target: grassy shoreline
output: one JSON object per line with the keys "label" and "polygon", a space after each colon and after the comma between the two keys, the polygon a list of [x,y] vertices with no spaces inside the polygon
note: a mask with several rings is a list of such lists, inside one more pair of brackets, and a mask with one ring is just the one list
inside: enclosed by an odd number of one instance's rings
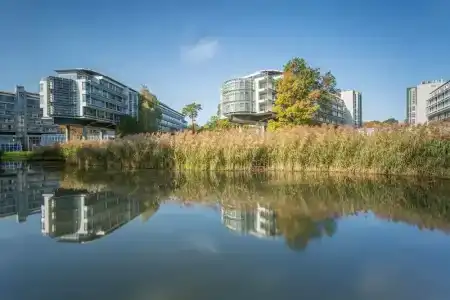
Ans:
{"label": "grassy shoreline", "polygon": [[63,162],[64,158],[60,156],[41,155],[38,153],[31,151],[16,151],[12,152],[5,152],[1,154],[0,155],[0,162],[10,162],[31,161],[59,161]]}
{"label": "grassy shoreline", "polygon": [[184,170],[243,171],[261,170],[274,171],[310,171],[373,174],[406,175],[417,175],[450,177],[450,126],[443,124],[437,125],[410,127],[395,127],[368,135],[349,128],[319,127],[294,127],[267,133],[263,136],[251,130],[229,130],[205,132],[194,134],[186,132],[176,134],[136,135],[112,141],[76,141],[57,146],[43,148],[34,153],[37,157],[48,158],[63,158],[67,164],[81,169],[98,168],[114,170],[151,168],[156,169]]}

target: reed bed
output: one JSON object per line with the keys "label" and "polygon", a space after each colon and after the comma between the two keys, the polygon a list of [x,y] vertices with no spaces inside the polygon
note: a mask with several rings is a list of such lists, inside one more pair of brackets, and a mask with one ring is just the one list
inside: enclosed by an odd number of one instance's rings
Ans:
{"label": "reed bed", "polygon": [[288,128],[262,134],[250,129],[240,131],[236,129],[217,131],[207,131],[196,134],[185,132],[176,134],[136,135],[112,141],[77,141],[50,148],[44,148],[39,151],[62,156],[68,164],[83,168],[99,167],[109,169],[138,169],[143,168],[185,170],[241,170],[248,171],[258,169],[284,171],[334,171],[352,173],[388,174],[450,176],[450,126],[445,123],[435,125],[411,127],[391,127],[368,134],[349,128],[336,128],[328,126],[318,127],[300,127]]}

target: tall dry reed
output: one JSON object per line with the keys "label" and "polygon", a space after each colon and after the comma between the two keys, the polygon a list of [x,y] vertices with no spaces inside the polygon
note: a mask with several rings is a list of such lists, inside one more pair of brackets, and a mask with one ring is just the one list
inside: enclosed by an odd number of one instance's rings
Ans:
{"label": "tall dry reed", "polygon": [[291,171],[335,171],[355,173],[399,174],[420,175],[450,176],[450,126],[443,124],[426,126],[389,128],[370,134],[365,134],[349,128],[317,127],[297,127],[259,134],[250,129],[241,131],[234,129],[223,131],[212,131],[193,134],[186,132],[171,135],[167,134],[151,135],[137,135],[113,141],[82,141],[67,143],[53,149],[44,149],[49,152],[59,151],[68,163],[83,168],[98,166],[110,169],[134,169],[143,168],[166,169],[211,170],[252,170],[257,169]]}

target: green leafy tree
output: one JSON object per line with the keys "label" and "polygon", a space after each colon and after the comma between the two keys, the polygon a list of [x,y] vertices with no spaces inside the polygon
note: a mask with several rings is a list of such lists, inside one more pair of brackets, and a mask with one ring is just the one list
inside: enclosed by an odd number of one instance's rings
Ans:
{"label": "green leafy tree", "polygon": [[126,135],[135,134],[141,133],[142,131],[139,124],[137,119],[133,117],[129,116],[122,116],[116,130],[117,135],[121,137],[122,137]]}
{"label": "green leafy tree", "polygon": [[149,91],[147,87],[142,87],[142,88],[139,94],[139,115],[138,122],[141,128],[141,131],[147,133],[152,133],[158,131],[160,122],[162,117],[162,114],[157,97]]}
{"label": "green leafy tree", "polygon": [[212,116],[204,126],[203,128],[206,130],[216,130],[227,129],[235,127],[235,125],[231,123],[228,119],[221,119],[217,116]]}
{"label": "green leafy tree", "polygon": [[273,111],[276,115],[275,119],[269,121],[269,128],[274,129],[282,126],[314,124],[314,115],[319,110],[320,106],[329,104],[332,94],[336,94],[336,78],[329,72],[321,74],[320,69],[310,67],[304,59],[300,58],[292,58],[284,67],[283,77],[277,81],[276,88],[277,98],[273,107]]}
{"label": "green leafy tree", "polygon": [[187,117],[191,120],[192,132],[195,133],[195,122],[199,112],[200,110],[201,112],[202,108],[201,104],[198,104],[194,102],[193,103],[186,105],[182,110],[182,114]]}
{"label": "green leafy tree", "polygon": [[394,125],[394,124],[398,124],[400,122],[394,118],[390,118],[382,122],[385,124]]}
{"label": "green leafy tree", "polygon": [[156,96],[149,91],[147,87],[143,87],[139,94],[139,108],[138,119],[130,116],[123,116],[120,121],[117,127],[117,132],[119,136],[123,136],[132,134],[145,133],[150,133],[157,132],[159,128],[159,124],[161,120],[162,114],[158,101]]}

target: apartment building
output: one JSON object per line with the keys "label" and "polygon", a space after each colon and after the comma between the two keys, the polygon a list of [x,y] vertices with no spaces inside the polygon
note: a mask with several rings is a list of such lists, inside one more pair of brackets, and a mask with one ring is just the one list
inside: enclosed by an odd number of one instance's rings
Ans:
{"label": "apartment building", "polygon": [[343,90],[342,92],[341,90],[339,97],[344,101],[346,108],[350,113],[351,117],[351,122],[354,127],[358,128],[362,127],[363,122],[362,121],[362,93],[354,90]]}
{"label": "apartment building", "polygon": [[428,122],[427,109],[427,100],[431,98],[431,93],[437,89],[437,88],[446,82],[442,79],[439,80],[423,81],[418,85],[413,87],[408,87],[406,91],[406,119],[409,124],[422,124]]}
{"label": "apartment building", "polygon": [[[273,106],[276,99],[276,81],[283,76],[283,72],[276,70],[262,70],[246,76],[225,81],[221,88],[220,102],[219,106],[220,116],[223,118],[228,118],[236,115],[245,116],[247,120],[255,118],[259,115],[272,112]],[[329,104],[322,105],[313,118],[319,123],[326,123],[340,125],[347,125],[355,123],[350,119],[352,115],[347,108],[343,100],[338,95],[334,95]],[[360,113],[359,106],[356,112]],[[360,97],[357,103],[361,101]]]}
{"label": "apartment building", "polygon": [[0,91],[0,143],[11,143],[16,142],[22,144],[26,149],[30,145],[38,144],[42,134],[54,134],[58,132],[58,127],[53,123],[53,119],[45,117],[42,109],[40,106],[40,99],[39,94],[27,92],[23,86],[16,86],[15,91],[11,92]]}
{"label": "apartment building", "polygon": [[426,103],[426,114],[429,121],[433,121],[446,120],[450,118],[450,80],[442,84],[432,91],[431,90],[430,96]]}

